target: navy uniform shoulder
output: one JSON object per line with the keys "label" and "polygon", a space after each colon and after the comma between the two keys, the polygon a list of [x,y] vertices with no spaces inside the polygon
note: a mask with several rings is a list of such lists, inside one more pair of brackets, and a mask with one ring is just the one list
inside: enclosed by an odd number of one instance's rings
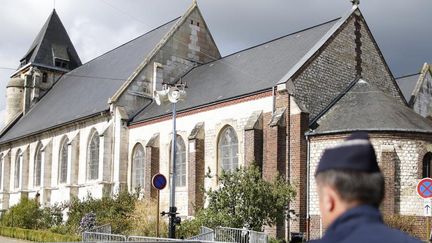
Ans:
{"label": "navy uniform shoulder", "polygon": [[351,242],[349,243],[364,242],[375,243],[381,242],[404,243],[418,243],[422,241],[412,237],[398,230],[389,228],[389,227],[383,224],[371,224],[360,227],[347,237],[343,242]]}
{"label": "navy uniform shoulder", "polygon": [[362,243],[366,242],[371,243],[380,243],[384,242],[401,243],[420,243],[423,242],[406,234],[398,230],[392,229],[382,224],[375,224],[373,223],[364,225],[351,232],[346,238],[342,239],[338,242],[336,242],[334,238],[332,239],[324,237],[323,239],[309,241],[310,243]]}

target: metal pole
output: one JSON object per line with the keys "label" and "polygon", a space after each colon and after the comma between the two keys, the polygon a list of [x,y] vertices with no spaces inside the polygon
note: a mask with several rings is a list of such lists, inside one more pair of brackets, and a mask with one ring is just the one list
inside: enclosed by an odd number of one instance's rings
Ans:
{"label": "metal pole", "polygon": [[160,190],[157,190],[157,206],[156,223],[156,237],[160,238],[159,237],[159,226],[160,228],[159,224],[160,210],[160,204],[159,206],[160,200]]}
{"label": "metal pole", "polygon": [[176,104],[172,102],[172,111],[173,129],[172,133],[173,137],[172,136],[171,158],[171,163],[170,184],[170,197],[169,218],[170,216],[169,223],[169,238],[175,238],[175,228],[176,210],[177,210],[175,206],[175,183],[176,169],[175,165],[176,155]]}

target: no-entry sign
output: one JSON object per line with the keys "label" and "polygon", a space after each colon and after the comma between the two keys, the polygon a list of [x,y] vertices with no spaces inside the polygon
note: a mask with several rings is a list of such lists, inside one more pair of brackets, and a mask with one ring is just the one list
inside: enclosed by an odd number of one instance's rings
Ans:
{"label": "no-entry sign", "polygon": [[418,194],[420,197],[425,199],[432,198],[432,179],[430,178],[424,178],[418,182],[417,187],[416,189]]}

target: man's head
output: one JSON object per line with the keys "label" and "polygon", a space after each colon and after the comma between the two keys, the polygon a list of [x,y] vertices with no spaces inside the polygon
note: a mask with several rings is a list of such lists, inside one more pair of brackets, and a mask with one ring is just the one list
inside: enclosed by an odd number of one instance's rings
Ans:
{"label": "man's head", "polygon": [[384,197],[384,178],[379,169],[376,159],[375,152],[366,133],[356,133],[351,136],[339,146],[326,150],[323,155],[320,161],[315,175],[318,188],[319,200],[321,214],[325,227],[330,224],[342,214],[349,209],[356,206],[365,204],[377,207],[380,205]]}

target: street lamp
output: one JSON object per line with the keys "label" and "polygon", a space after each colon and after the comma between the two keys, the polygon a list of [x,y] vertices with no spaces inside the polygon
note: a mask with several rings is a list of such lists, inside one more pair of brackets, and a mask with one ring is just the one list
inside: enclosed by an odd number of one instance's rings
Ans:
{"label": "street lamp", "polygon": [[168,214],[169,218],[169,238],[175,238],[175,228],[176,224],[180,223],[180,218],[176,216],[177,214],[177,209],[175,206],[175,185],[176,169],[175,165],[176,157],[176,103],[185,99],[186,97],[185,84],[175,84],[177,85],[170,86],[164,85],[163,90],[159,91],[154,91],[154,98],[157,105],[163,105],[168,103],[172,103],[172,114],[173,128],[172,133],[171,156],[171,160],[170,164],[171,170],[169,180],[170,194],[170,198],[169,213],[163,212],[162,211],[162,215]]}

